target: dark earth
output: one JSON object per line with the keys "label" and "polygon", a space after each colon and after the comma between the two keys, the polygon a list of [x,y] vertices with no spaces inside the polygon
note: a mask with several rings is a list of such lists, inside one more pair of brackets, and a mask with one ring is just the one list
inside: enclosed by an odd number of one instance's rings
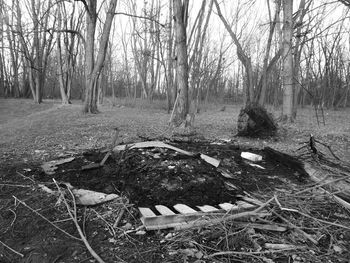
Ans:
{"label": "dark earth", "polygon": [[[198,157],[191,157],[163,148],[134,149],[113,153],[103,167],[90,170],[82,170],[83,166],[92,162],[100,162],[106,154],[106,150],[93,150],[76,155],[72,154],[75,158],[72,162],[60,165],[53,175],[46,175],[38,164],[18,164],[14,167],[9,167],[2,181],[31,186],[26,178],[30,178],[36,183],[43,183],[54,190],[53,177],[59,182],[69,182],[76,187],[108,193],[116,193],[129,198],[131,204],[119,227],[123,227],[129,223],[136,227],[141,225],[137,207],[151,207],[160,204],[170,207],[178,203],[183,203],[195,208],[196,205],[217,205],[224,202],[234,203],[237,199],[237,194],[254,193],[263,193],[272,196],[279,188],[285,191],[310,183],[293,157],[280,155],[269,148],[262,150],[240,146],[235,141],[225,142],[198,141],[193,142],[165,141],[181,149],[196,153],[203,153],[222,161],[217,169]],[[244,228],[232,225],[232,233],[228,237],[225,228],[205,229],[198,231],[186,231],[179,233],[170,240],[164,239],[172,230],[150,231],[145,235],[127,234],[119,230],[111,230],[107,223],[113,224],[119,208],[108,203],[90,208],[78,207],[79,220],[82,225],[91,245],[106,262],[216,262],[211,260],[197,261],[196,257],[191,257],[188,251],[202,249],[214,252],[210,248],[247,252],[255,249],[256,244],[262,245],[266,242],[295,242],[303,244],[304,240],[288,231],[284,233],[264,232],[257,232],[254,243]],[[51,226],[44,220],[22,205],[10,199],[3,207],[5,212],[1,214],[0,228],[4,234],[1,240],[24,255],[22,259],[5,249],[0,250],[0,263],[10,263],[93,262],[82,242],[73,240]],[[16,197],[68,232],[77,236],[77,232],[73,224],[67,220],[67,213],[63,206],[56,206],[57,197],[38,190],[34,187],[16,191]],[[336,230],[330,238],[326,229],[315,228],[311,221],[304,221],[305,228],[314,233],[325,233],[321,236],[318,253],[325,254],[333,243],[332,238],[347,242],[350,238],[347,231]],[[345,220],[339,216],[341,209],[320,198],[312,211],[328,221]],[[249,161],[242,159],[240,155],[243,150],[262,155],[263,161],[255,163],[266,169],[251,166]],[[299,262],[292,259],[293,253],[271,255],[275,262]],[[11,196],[11,187],[1,186],[0,197]],[[243,262],[235,257],[226,256],[222,262]],[[311,254],[305,251],[304,258]],[[275,217],[275,223],[282,223]],[[104,221],[95,215],[100,214]],[[25,179],[17,171],[23,174]],[[61,158],[70,157],[66,155]]]}
{"label": "dark earth", "polygon": [[[59,166],[55,173],[51,177],[42,172],[35,173],[35,180],[46,182],[52,182],[52,177],[61,182],[69,182],[75,187],[107,193],[122,193],[128,197],[133,204],[140,207],[151,207],[159,204],[170,206],[181,203],[191,206],[204,205],[216,205],[226,202],[235,203],[237,194],[245,192],[264,191],[271,191],[282,184],[298,183],[302,181],[299,173],[283,165],[264,152],[252,149],[245,149],[233,143],[212,143],[204,141],[192,143],[169,143],[181,149],[197,153],[202,153],[221,160],[221,164],[216,168],[198,157],[187,156],[166,148],[155,148],[133,149],[114,153],[107,161],[103,167],[86,170],[82,170],[83,166],[92,162],[99,163],[107,152],[100,151],[91,151],[75,157],[73,161]],[[243,150],[263,155],[263,161],[257,163],[266,169],[251,166],[250,161],[243,159],[240,155]],[[222,175],[223,170],[232,178],[228,178]]]}

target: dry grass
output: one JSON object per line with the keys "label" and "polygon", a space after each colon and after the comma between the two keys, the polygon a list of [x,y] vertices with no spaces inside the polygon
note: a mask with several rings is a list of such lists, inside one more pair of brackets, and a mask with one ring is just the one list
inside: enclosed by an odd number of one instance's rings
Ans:
{"label": "dry grass", "polygon": [[[14,158],[20,156],[36,160],[38,157],[42,158],[45,150],[46,158],[50,158],[65,151],[79,151],[87,149],[105,147],[110,143],[112,135],[112,127],[121,127],[121,135],[124,142],[139,140],[138,135],[152,137],[171,135],[167,123],[170,117],[166,112],[164,102],[155,102],[151,104],[143,102],[138,102],[132,107],[120,106],[124,104],[130,105],[130,101],[119,101],[119,107],[112,107],[110,103],[99,107],[101,113],[96,115],[82,115],[80,102],[75,102],[71,105],[63,106],[57,101],[45,101],[40,105],[36,105],[30,100],[0,99],[0,144],[3,154],[2,158],[9,157]],[[339,156],[349,160],[350,115],[348,110],[325,112],[326,125],[318,127],[314,111],[308,108],[300,110],[296,123],[281,126],[279,139],[269,140],[254,140],[239,138],[241,144],[247,143],[254,146],[261,147],[268,145],[288,152],[292,152],[299,147],[298,143],[307,140],[308,133],[313,133],[316,137],[330,144]],[[219,111],[220,106],[211,105],[196,116],[195,125],[198,132],[208,139],[232,138],[236,131],[236,121],[239,113],[240,105],[227,105],[224,112]],[[277,117],[279,113],[275,111]]]}

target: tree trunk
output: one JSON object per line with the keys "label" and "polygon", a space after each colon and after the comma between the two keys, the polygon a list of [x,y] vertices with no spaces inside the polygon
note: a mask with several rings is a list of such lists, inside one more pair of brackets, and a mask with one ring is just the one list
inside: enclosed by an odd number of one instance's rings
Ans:
{"label": "tree trunk", "polygon": [[86,17],[87,25],[86,35],[85,52],[85,62],[86,66],[85,75],[85,95],[83,109],[83,113],[97,113],[98,111],[97,105],[98,93],[98,79],[104,63],[108,44],[109,37],[117,3],[117,0],[110,0],[109,6],[104,24],[97,57],[96,63],[94,57],[94,51],[95,45],[94,41],[96,28],[97,14],[96,10],[97,4],[95,0],[89,0],[85,6],[87,13]]}
{"label": "tree trunk", "polygon": [[184,0],[184,3],[180,0],[173,0],[174,16],[175,27],[176,53],[177,57],[176,62],[177,84],[178,95],[175,111],[175,115],[171,122],[175,126],[179,126],[184,123],[186,127],[191,126],[193,120],[190,116],[190,120],[186,121],[186,118],[189,113],[189,101],[188,78],[188,66],[187,43],[186,29],[187,21],[187,16],[188,0]]}
{"label": "tree trunk", "polygon": [[[65,88],[65,79],[66,71],[65,73],[63,68],[64,66],[62,56],[61,34],[63,33],[59,32],[57,34],[57,49],[58,69],[58,76],[60,91],[62,104],[69,104],[69,98],[67,95]],[[62,18],[61,11],[58,11],[58,28],[61,28],[62,24]]]}
{"label": "tree trunk", "polygon": [[175,98],[173,98],[173,92],[172,94],[173,88],[173,78],[174,80],[173,73],[173,59],[172,55],[173,49],[173,33],[172,26],[173,28],[172,19],[173,13],[172,4],[170,0],[169,3],[169,26],[167,40],[167,68],[166,72],[167,76],[167,109],[169,114],[171,110],[174,105]]}
{"label": "tree trunk", "polygon": [[292,43],[293,23],[292,18],[292,14],[293,0],[283,0],[283,12],[284,16],[283,20],[284,24],[283,31],[283,69],[282,74],[283,96],[282,119],[288,122],[294,122],[293,115],[293,66]]}

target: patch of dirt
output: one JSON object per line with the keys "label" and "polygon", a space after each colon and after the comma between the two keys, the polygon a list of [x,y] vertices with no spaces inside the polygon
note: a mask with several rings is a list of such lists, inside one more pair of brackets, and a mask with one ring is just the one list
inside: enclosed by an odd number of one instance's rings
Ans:
{"label": "patch of dirt", "polygon": [[[259,162],[260,167],[252,166],[252,162],[244,159],[239,155],[245,150],[234,144],[228,143],[217,144],[206,142],[198,142],[194,143],[177,143],[173,146],[197,153],[203,153],[223,161],[218,169],[198,157],[187,156],[168,149],[160,148],[133,149],[113,154],[108,160],[103,167],[93,169],[83,170],[82,167],[91,163],[99,163],[106,153],[91,151],[77,157],[71,162],[59,165],[52,177],[61,182],[70,182],[74,187],[109,193],[122,193],[129,197],[132,203],[140,207],[151,207],[159,204],[170,206],[181,203],[194,207],[198,205],[217,205],[224,202],[235,203],[238,194],[243,194],[243,191],[249,192],[262,191],[268,192],[273,191],[276,187],[300,182],[301,177],[294,171],[272,160],[262,151],[253,151],[263,156],[263,161]],[[52,182],[51,177],[43,172],[35,172],[33,175],[35,180],[40,181]],[[220,172],[227,171],[232,178],[225,178]]]}

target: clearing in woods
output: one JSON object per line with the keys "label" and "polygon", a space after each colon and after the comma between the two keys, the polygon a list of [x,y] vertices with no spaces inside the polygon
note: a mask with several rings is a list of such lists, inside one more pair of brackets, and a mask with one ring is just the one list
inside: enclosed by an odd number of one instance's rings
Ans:
{"label": "clearing in woods", "polygon": [[[31,100],[0,99],[0,248],[0,262],[88,262],[92,259],[82,242],[73,239],[62,233],[32,211],[13,199],[17,198],[69,233],[79,236],[73,224],[67,220],[68,215],[63,205],[58,205],[56,196],[51,196],[38,189],[38,183],[43,181],[55,188],[39,169],[41,163],[64,156],[82,154],[88,151],[108,148],[111,141],[114,127],[119,127],[120,133],[119,144],[139,141],[143,139],[169,138],[172,132],[167,125],[170,116],[161,102],[156,102],[152,105],[139,103],[133,107],[129,105],[114,107],[106,105],[100,107],[101,114],[84,116],[81,112],[81,104],[77,102],[63,107],[58,101],[46,101],[39,105],[34,105]],[[297,251],[283,252],[285,258],[278,254],[267,255],[249,252],[258,251],[256,242],[251,238],[252,233],[243,228],[202,229],[202,231],[185,231],[178,233],[169,230],[150,232],[143,235],[125,234],[125,231],[140,225],[138,212],[135,207],[129,206],[120,223],[121,228],[113,228],[113,208],[107,204],[87,209],[78,208],[78,218],[91,245],[106,262],[196,262],[235,262],[239,260],[247,262],[261,262],[271,258],[277,262],[288,262],[292,257],[295,262],[324,262],[325,257],[334,262],[343,262],[350,254],[343,249],[349,248],[350,236],[349,229],[337,229],[335,234],[324,230],[325,236],[313,237],[319,241],[316,250],[301,249]],[[350,109],[336,111],[325,110],[326,125],[318,126],[314,111],[310,108],[299,109],[297,121],[293,124],[280,126],[278,137],[263,139],[251,139],[235,137],[237,117],[240,109],[240,105],[226,105],[225,111],[220,111],[221,106],[212,105],[196,116],[195,125],[198,134],[208,140],[232,139],[237,145],[260,148],[268,146],[293,155],[298,148],[313,134],[317,139],[331,146],[337,156],[346,161],[350,161]],[[329,217],[329,221],[339,222],[349,217],[349,213],[342,211],[341,207],[336,207],[332,210],[339,218]],[[263,242],[278,243],[279,238],[278,233]],[[169,176],[165,183],[168,188],[174,187]],[[289,200],[281,194],[280,199],[288,204]],[[315,206],[316,213],[322,214],[320,206]],[[152,151],[152,155],[160,155],[165,153]],[[108,189],[100,189],[113,192],[114,184]],[[99,177],[99,169],[91,173]],[[257,233],[263,239],[268,237],[258,232]],[[227,256],[227,251],[237,251],[231,254]],[[156,177],[148,180],[163,180]],[[207,249],[209,245],[217,250]],[[324,209],[328,209],[327,204],[323,204]],[[213,255],[221,251],[226,253]],[[136,156],[141,159],[141,153]],[[82,182],[85,178],[79,177]],[[338,242],[335,246],[332,242]]]}

